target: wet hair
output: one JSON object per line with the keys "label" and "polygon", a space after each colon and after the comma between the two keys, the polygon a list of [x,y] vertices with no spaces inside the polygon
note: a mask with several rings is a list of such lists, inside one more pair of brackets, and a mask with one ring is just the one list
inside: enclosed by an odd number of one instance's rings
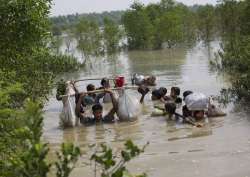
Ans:
{"label": "wet hair", "polygon": [[174,114],[176,109],[176,104],[173,102],[167,102],[165,105],[165,109],[167,113],[172,114]]}
{"label": "wet hair", "polygon": [[159,92],[161,95],[162,96],[166,95],[167,91],[168,90],[164,87],[161,87],[157,90],[159,90]]}
{"label": "wet hair", "polygon": [[161,97],[160,92],[159,94],[159,90],[155,89],[157,90],[153,90],[152,92],[152,96],[156,97],[158,99],[162,98]]}
{"label": "wet hair", "polygon": [[177,97],[175,101],[175,103],[180,104],[178,103],[182,103],[182,99],[179,97]]}
{"label": "wet hair", "polygon": [[184,92],[183,93],[183,99],[184,99],[189,95],[193,93],[192,91],[188,90]]}
{"label": "wet hair", "polygon": [[180,88],[178,87],[173,87],[172,86],[171,91],[173,91],[176,96],[179,96],[180,94]]}
{"label": "wet hair", "polygon": [[86,88],[88,92],[89,91],[94,91],[95,90],[95,86],[92,84],[88,84]]}
{"label": "wet hair", "polygon": [[156,89],[152,91],[152,95],[158,99],[162,98],[167,92],[167,89],[163,87],[158,88],[160,89]]}
{"label": "wet hair", "polygon": [[92,111],[95,112],[99,110],[103,111],[101,110],[103,110],[103,106],[100,104],[96,104],[92,106]]}
{"label": "wet hair", "polygon": [[105,86],[106,83],[109,83],[109,79],[107,78],[102,78],[101,83],[102,86]]}

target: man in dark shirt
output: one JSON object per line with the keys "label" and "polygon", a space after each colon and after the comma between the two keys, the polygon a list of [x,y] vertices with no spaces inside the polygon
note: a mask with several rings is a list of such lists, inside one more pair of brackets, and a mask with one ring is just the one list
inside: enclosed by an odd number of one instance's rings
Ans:
{"label": "man in dark shirt", "polygon": [[106,89],[105,92],[105,93],[109,93],[111,97],[112,101],[113,107],[109,112],[107,115],[103,116],[103,109],[102,105],[98,103],[93,105],[92,108],[93,116],[89,116],[85,114],[87,113],[81,111],[81,104],[82,100],[86,95],[86,93],[81,94],[76,106],[76,112],[77,114],[80,118],[80,122],[83,124],[92,124],[100,122],[106,123],[109,122],[114,122],[114,115],[117,111],[118,109],[118,105],[117,101],[114,96],[114,93],[110,90]]}

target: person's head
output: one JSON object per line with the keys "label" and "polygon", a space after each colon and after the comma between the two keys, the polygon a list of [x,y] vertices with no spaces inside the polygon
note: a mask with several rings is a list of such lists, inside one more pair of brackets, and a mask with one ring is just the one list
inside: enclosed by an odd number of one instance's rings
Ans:
{"label": "person's head", "polygon": [[182,103],[182,99],[179,97],[178,96],[175,100],[175,103],[178,104]]}
{"label": "person's head", "polygon": [[[95,90],[95,86],[92,84],[88,84],[86,88],[88,92],[90,91],[94,91]],[[91,94],[87,94],[90,96],[95,97],[95,93],[89,93]]]}
{"label": "person's head", "polygon": [[151,96],[152,100],[156,100],[160,99],[166,95],[167,91],[167,89],[163,87],[161,87],[161,88],[153,90],[152,93],[152,98]]}
{"label": "person's head", "polygon": [[156,89],[152,91],[152,94],[151,99],[154,100],[158,100],[162,97],[161,96],[158,89]]}
{"label": "person's head", "polygon": [[193,93],[192,91],[188,90],[186,91],[184,91],[183,94],[183,100],[185,100],[185,98],[189,95]]}
{"label": "person's head", "polygon": [[89,91],[94,91],[95,90],[95,86],[92,84],[88,84],[86,88],[88,92]]}
{"label": "person's head", "polygon": [[149,85],[154,86],[155,85],[156,77],[152,75],[150,76],[146,79],[146,83]]}
{"label": "person's head", "polygon": [[165,87],[161,87],[158,89],[160,94],[162,97],[166,95],[167,93],[167,89]]}
{"label": "person's head", "polygon": [[195,119],[199,120],[204,118],[204,114],[206,113],[202,110],[198,110],[200,111],[194,111],[193,116]]}
{"label": "person's head", "polygon": [[170,96],[174,98],[175,98],[180,95],[180,88],[178,87],[172,87],[171,89]]}
{"label": "person's head", "polygon": [[101,85],[105,88],[109,88],[110,87],[109,80],[108,78],[103,78],[101,81]]}
{"label": "person's head", "polygon": [[96,120],[101,120],[103,111],[103,108],[101,104],[96,104],[92,106],[92,111],[94,116]]}

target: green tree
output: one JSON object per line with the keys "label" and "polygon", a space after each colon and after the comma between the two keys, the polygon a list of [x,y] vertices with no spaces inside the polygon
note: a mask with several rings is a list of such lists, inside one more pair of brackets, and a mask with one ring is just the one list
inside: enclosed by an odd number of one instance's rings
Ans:
{"label": "green tree", "polygon": [[223,0],[218,8],[221,15],[220,18],[220,23],[222,39],[222,49],[219,53],[221,58],[221,68],[225,71],[231,76],[232,86],[229,90],[238,100],[249,101],[250,97],[250,59],[250,30],[249,26],[250,22],[250,12],[249,14],[250,6],[250,1]]}
{"label": "green tree", "polygon": [[215,8],[211,5],[206,5],[204,6],[200,6],[197,11],[198,19],[198,28],[200,35],[199,35],[201,39],[205,41],[205,42],[209,42],[213,39],[215,30]]}
{"label": "green tree", "polygon": [[196,35],[195,14],[186,6],[180,3],[176,3],[175,1],[171,0],[163,0],[159,3],[153,4],[146,6],[137,2],[131,5],[131,9],[127,10],[124,14],[122,19],[125,29],[127,35],[128,43],[130,49],[161,49],[166,43],[169,48],[183,42],[196,41]]}
{"label": "green tree", "polygon": [[28,60],[27,56],[29,56],[33,54],[35,50],[39,49],[45,46],[46,44],[44,39],[48,37],[49,26],[48,19],[49,11],[51,3],[51,0],[42,0],[38,1],[34,0],[17,0],[13,1],[2,1],[0,4],[0,22],[1,26],[0,31],[0,47],[1,49],[0,54],[1,68],[8,68],[13,69],[17,71],[20,66],[24,65],[26,60]]}
{"label": "green tree", "polygon": [[[48,149],[47,144],[41,143],[41,139],[43,123],[42,110],[43,102],[51,88],[55,74],[62,72],[71,67],[71,62],[68,62],[67,58],[52,55],[46,44],[50,36],[48,18],[51,0],[19,0],[7,1],[0,2],[0,22],[1,26],[0,31],[0,45],[1,49],[0,54],[0,97],[0,129],[0,176],[12,177],[13,176],[29,177],[33,176],[40,177],[46,176],[50,168],[50,164],[45,160],[48,153]],[[56,67],[68,63],[68,66]]]}
{"label": "green tree", "polygon": [[98,55],[100,54],[102,50],[101,41],[102,38],[98,24],[92,21],[89,21],[83,18],[77,23],[77,24],[75,28],[75,35],[77,42],[77,47],[82,53],[85,59],[89,57],[91,55]]}
{"label": "green tree", "polygon": [[[53,65],[61,64],[54,60],[59,58],[54,56],[54,54],[51,54],[47,46],[50,36],[49,29],[50,29],[48,20],[50,5],[51,7],[51,0],[43,0],[39,1],[33,0],[16,0],[14,1],[7,1],[0,4],[0,22],[1,26],[0,33],[0,45],[1,49],[0,54],[0,64],[1,62],[0,70],[7,72],[14,72],[18,77],[13,78],[16,82],[22,83],[26,94],[31,98],[34,99],[46,96],[50,91],[55,74],[65,71],[68,66],[58,68]],[[72,60],[77,60],[73,56]],[[53,70],[48,70],[53,66]]]}
{"label": "green tree", "polygon": [[121,32],[118,25],[116,24],[111,20],[107,18],[105,18],[104,21],[104,30],[103,32],[104,42],[107,52],[109,53],[117,51],[119,47],[119,43],[122,37]]}
{"label": "green tree", "polygon": [[55,35],[57,36],[52,36],[51,38],[50,47],[53,53],[58,54],[56,55],[60,54],[60,47],[62,46],[63,42],[63,40],[61,36]]}
{"label": "green tree", "polygon": [[174,11],[170,11],[166,13],[159,19],[159,23],[157,25],[157,40],[162,44],[165,42],[169,48],[181,41],[182,41],[183,37],[183,27],[181,21],[181,16],[177,13]]}
{"label": "green tree", "polygon": [[[101,148],[96,151],[91,157],[91,160],[96,161],[94,162],[100,165],[101,165],[101,176],[104,177],[115,177],[132,176],[126,167],[126,164],[134,158],[144,152],[145,149],[148,144],[148,143],[142,148],[140,148],[134,144],[131,140],[128,140],[124,143],[125,147],[120,153],[120,157],[117,157],[113,152],[113,150],[104,144],[101,144]],[[136,177],[146,177],[146,173],[141,175],[137,175]]]}
{"label": "green tree", "polygon": [[135,3],[131,5],[131,9],[126,12],[125,13],[122,20],[125,28],[126,36],[127,34],[128,44],[130,49],[149,49],[153,48],[153,41],[154,35],[153,37],[154,32],[154,28],[150,21],[150,19],[146,12],[144,5],[143,5],[136,2]]}

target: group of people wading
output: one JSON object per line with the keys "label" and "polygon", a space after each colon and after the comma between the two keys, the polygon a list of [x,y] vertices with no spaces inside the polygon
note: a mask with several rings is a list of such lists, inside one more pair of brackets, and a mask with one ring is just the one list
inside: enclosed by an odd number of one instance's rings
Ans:
{"label": "group of people wading", "polygon": [[[202,120],[206,117],[224,116],[226,114],[209,101],[211,100],[203,94],[199,93],[195,93],[189,90],[183,92],[183,97],[180,96],[181,91],[179,87],[171,87],[169,96],[167,95],[168,91],[165,87],[156,88],[156,76],[147,76],[136,74],[131,77],[132,84],[136,86],[137,90],[141,95],[140,99],[140,103],[143,103],[146,95],[151,91],[151,101],[158,101],[164,105],[162,108],[158,107],[154,108],[161,111],[160,115],[166,115],[166,114],[170,117],[174,117],[177,119],[182,119],[184,123],[189,123],[196,126],[201,126],[195,122]],[[75,82],[71,82],[72,85],[75,92],[75,112],[81,123],[86,125],[100,123],[110,123],[114,122],[119,119],[119,113],[118,114],[119,107],[118,100],[116,92],[110,85],[110,81],[114,79],[103,78],[100,82],[101,86],[97,88],[92,84],[88,84],[86,88],[86,92],[80,93],[75,84]],[[103,103],[112,103],[112,107],[107,114],[103,115]],[[123,82],[122,85],[119,81],[114,82],[116,87],[123,87]],[[182,113],[176,113],[176,108],[182,106]],[[86,112],[86,108],[91,108],[92,112],[91,115]],[[117,115],[118,119],[117,120],[115,115]]]}

